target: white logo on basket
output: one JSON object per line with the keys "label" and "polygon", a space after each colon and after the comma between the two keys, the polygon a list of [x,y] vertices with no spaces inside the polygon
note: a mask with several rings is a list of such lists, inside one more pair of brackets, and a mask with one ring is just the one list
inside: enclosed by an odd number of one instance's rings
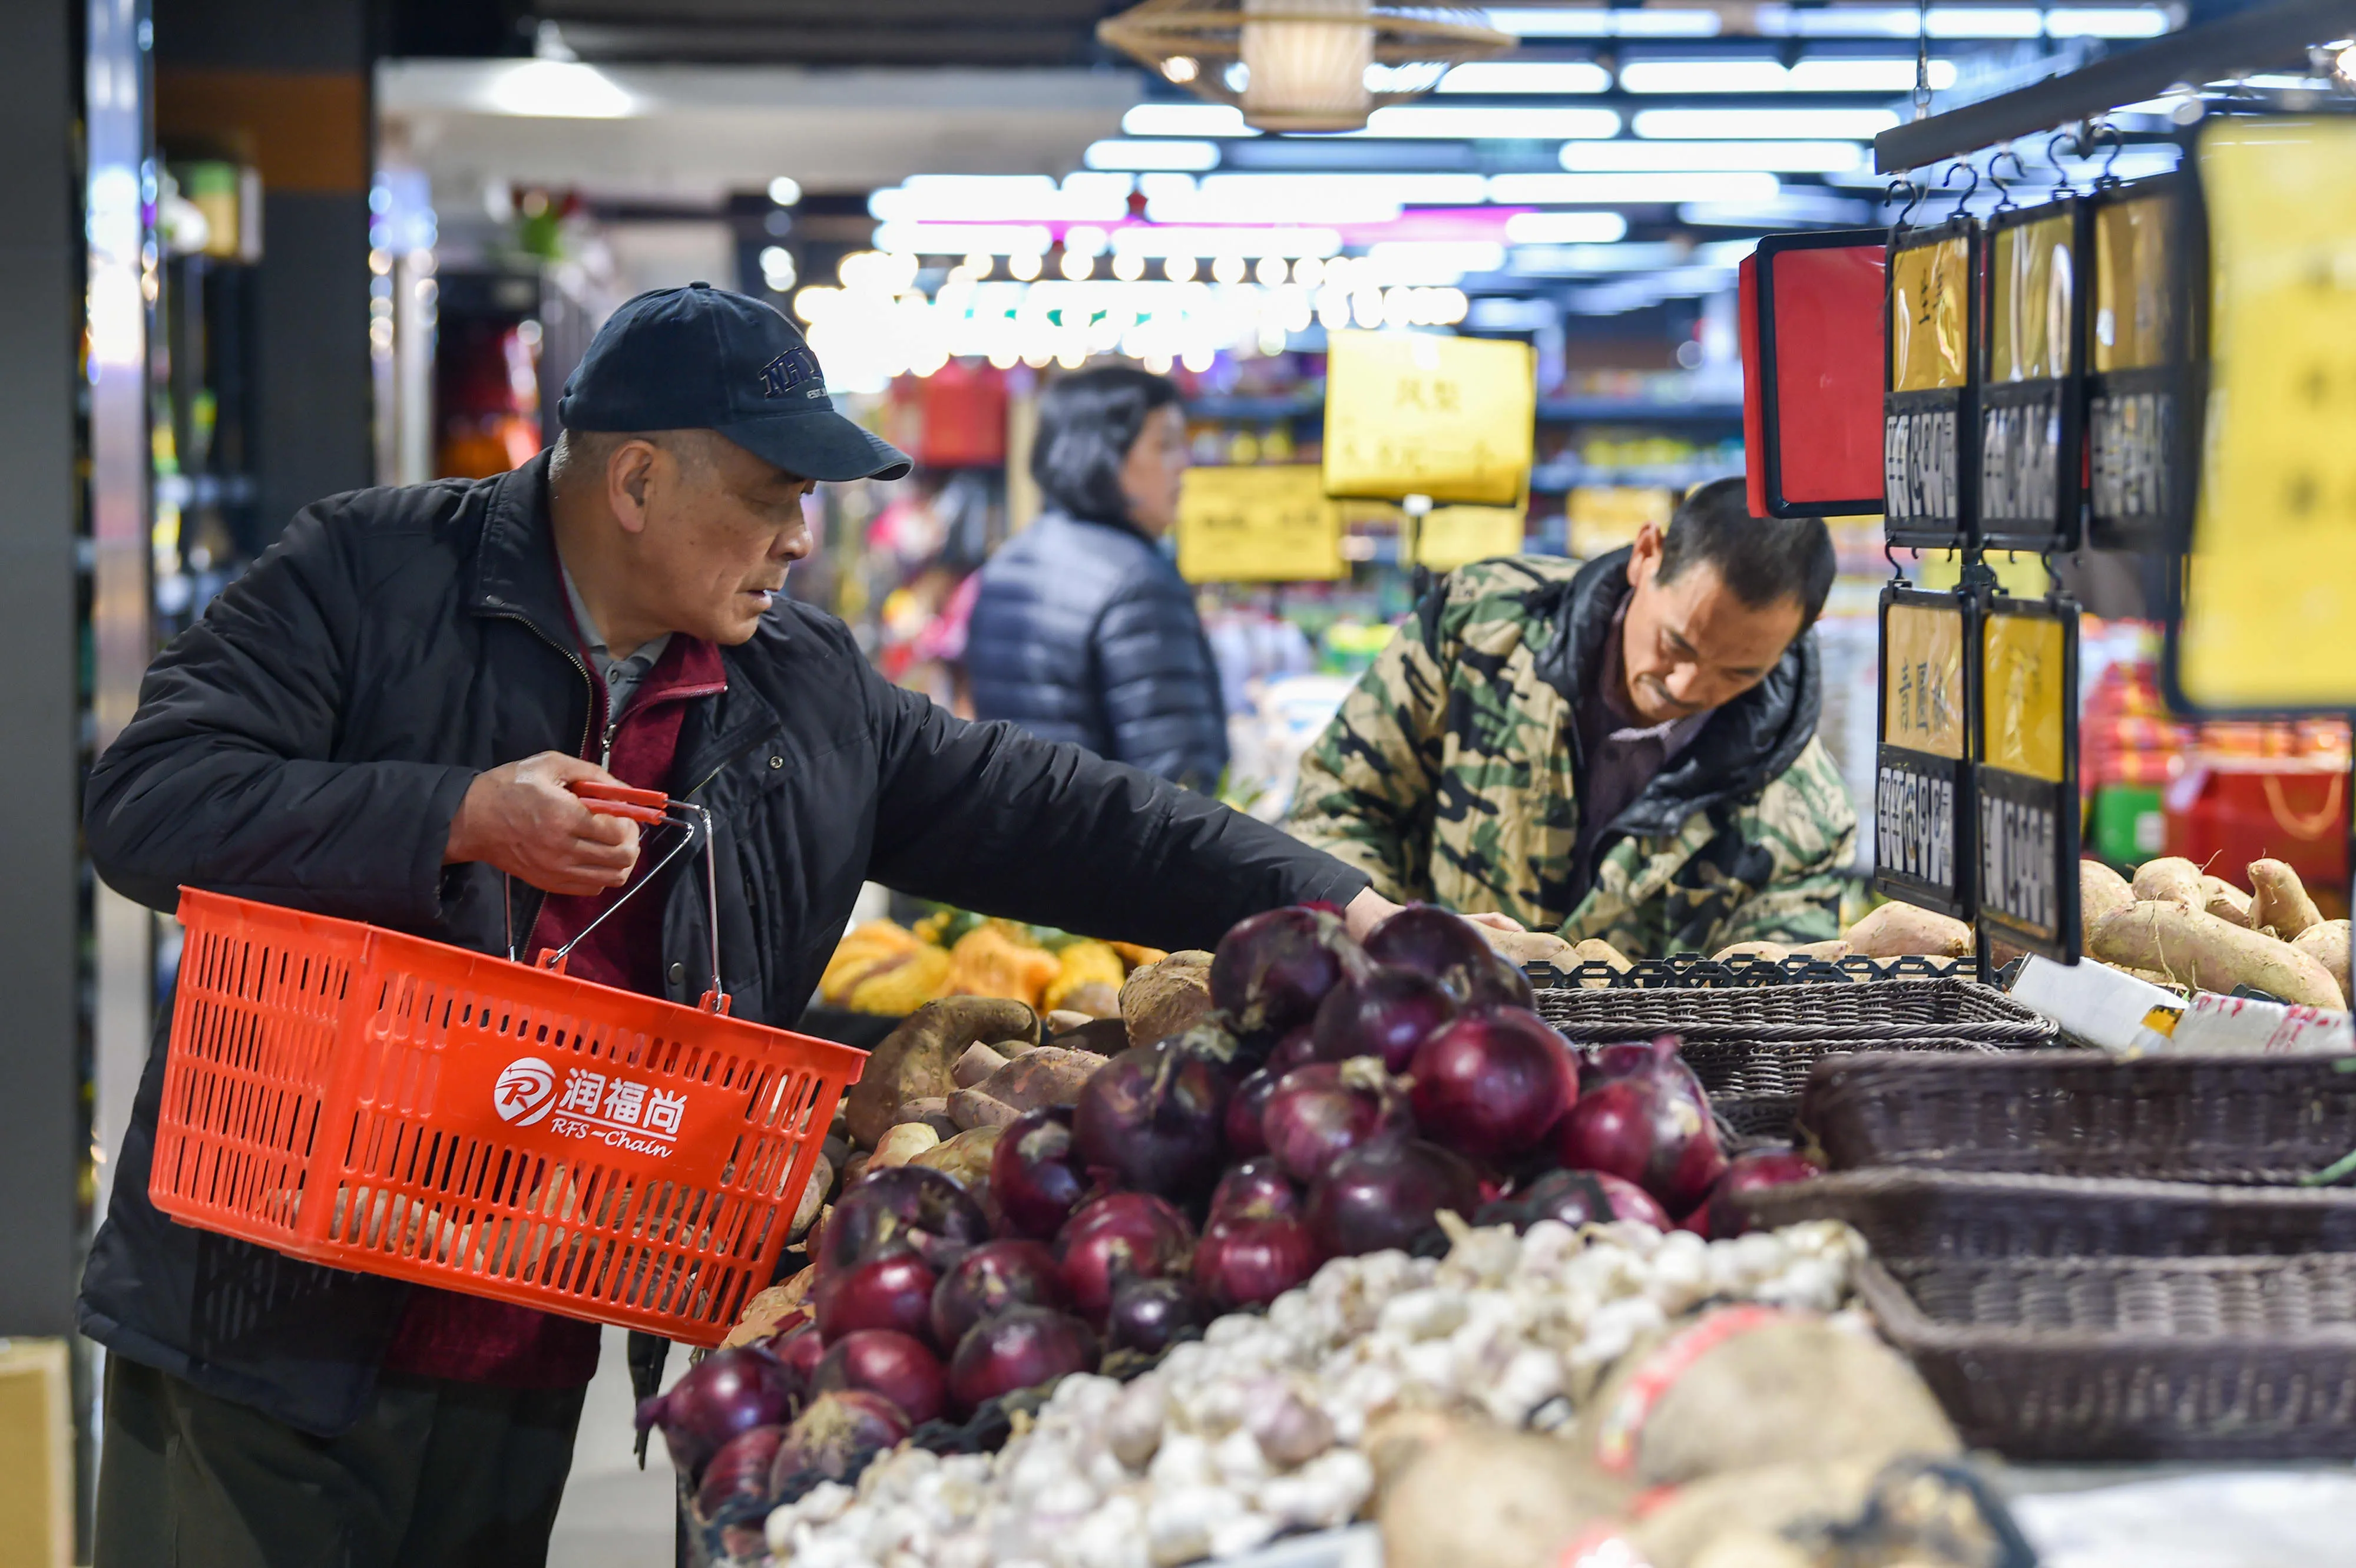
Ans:
{"label": "white logo on basket", "polygon": [[502,1071],[496,1082],[493,1096],[494,1108],[502,1120],[521,1126],[530,1126],[547,1116],[555,1096],[555,1073],[549,1064],[540,1058],[529,1057],[516,1059]]}

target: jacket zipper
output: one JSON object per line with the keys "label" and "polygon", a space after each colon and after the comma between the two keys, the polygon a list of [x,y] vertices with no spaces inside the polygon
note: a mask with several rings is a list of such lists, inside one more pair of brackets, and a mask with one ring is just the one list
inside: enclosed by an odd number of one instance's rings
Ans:
{"label": "jacket zipper", "polygon": [[[557,642],[528,618],[520,615],[494,611],[494,618],[508,619],[524,625],[534,636],[564,657],[582,679],[589,699],[582,739],[575,753],[586,759],[591,740],[596,736],[595,713],[598,698],[598,685],[579,655]],[[531,941],[546,900],[546,893],[527,886],[529,917],[523,923],[523,937],[517,950],[523,962],[531,962]],[[604,736],[604,755],[609,759],[615,731],[614,724],[609,722]],[[509,881],[503,876],[503,901],[508,897]]]}

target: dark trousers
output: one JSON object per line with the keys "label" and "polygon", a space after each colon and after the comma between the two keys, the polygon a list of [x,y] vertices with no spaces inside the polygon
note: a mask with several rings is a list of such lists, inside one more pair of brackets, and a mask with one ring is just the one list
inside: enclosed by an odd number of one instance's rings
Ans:
{"label": "dark trousers", "polygon": [[586,1391],[513,1391],[425,1379],[386,1377],[360,1423],[337,1439],[317,1438],[157,1370],[111,1355],[106,1362],[102,1448],[96,1506],[95,1568],[537,1568],[544,1563]]}

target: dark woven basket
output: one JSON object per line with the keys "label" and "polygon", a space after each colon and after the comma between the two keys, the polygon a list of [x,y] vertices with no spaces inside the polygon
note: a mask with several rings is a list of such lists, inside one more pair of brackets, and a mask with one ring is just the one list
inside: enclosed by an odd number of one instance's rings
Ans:
{"label": "dark woven basket", "polygon": [[2356,1058],[2340,1057],[2160,1056],[2126,1061],[2092,1051],[2035,1051],[1996,1054],[1859,1054],[1816,1066],[1803,1097],[1799,1119],[1836,1170],[1893,1165],[1954,1171],[2129,1177],[2229,1185],[2295,1185],[2356,1149]]}
{"label": "dark woven basket", "polygon": [[1576,1043],[1625,1040],[1674,1032],[1687,1040],[1847,1044],[1938,1039],[2017,1047],[2052,1040],[2053,1023],[1994,989],[1959,977],[1861,983],[1804,984],[1742,990],[1681,989],[1622,990],[1545,989],[1537,993],[1537,1012]]}
{"label": "dark woven basket", "polygon": [[2294,1256],[2311,1252],[2356,1252],[2356,1191],[2203,1186],[2185,1183],[1999,1174],[1990,1176],[1878,1166],[1742,1194],[1736,1199],[1762,1226],[1777,1227],[1807,1219],[1837,1219],[1856,1227],[1884,1262],[1926,1260],[1953,1261],[2122,1257]]}
{"label": "dark woven basket", "polygon": [[1634,960],[1624,969],[1601,961],[1585,961],[1564,968],[1540,961],[1525,966],[1534,986],[1626,989],[1703,989],[1753,988],[1800,983],[1858,982],[1969,976],[1969,961],[1910,955],[1881,961],[1854,954],[1837,961],[1794,955],[1779,961],[1750,954],[1719,961],[1697,953],[1682,953],[1661,959]]}
{"label": "dark woven basket", "polygon": [[2356,1457],[2356,1253],[2284,1258],[2096,1258],[1863,1264],[1858,1296],[1941,1400],[1966,1444],[2020,1460],[2268,1460]]}

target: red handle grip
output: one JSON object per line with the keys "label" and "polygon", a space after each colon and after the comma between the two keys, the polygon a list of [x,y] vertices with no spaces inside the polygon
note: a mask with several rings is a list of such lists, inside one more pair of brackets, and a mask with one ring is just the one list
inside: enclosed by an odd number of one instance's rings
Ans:
{"label": "red handle grip", "polygon": [[668,796],[660,791],[599,783],[593,780],[574,780],[568,787],[593,813],[624,817],[648,825],[665,823]]}

